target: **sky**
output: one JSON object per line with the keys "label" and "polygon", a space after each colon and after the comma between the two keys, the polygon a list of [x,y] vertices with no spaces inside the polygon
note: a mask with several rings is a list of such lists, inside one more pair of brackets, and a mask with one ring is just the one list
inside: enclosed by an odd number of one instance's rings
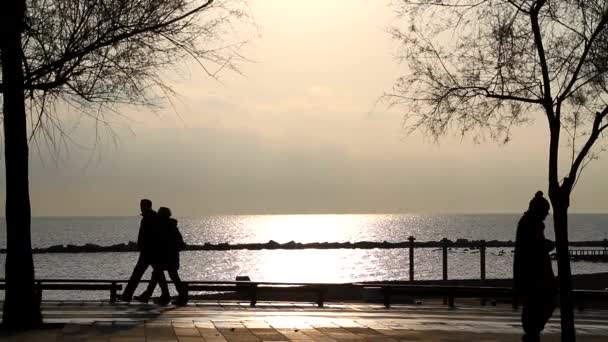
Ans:
{"label": "sky", "polygon": [[[156,206],[169,206],[177,217],[218,214],[373,213],[476,213],[523,212],[535,191],[546,189],[548,132],[544,118],[539,116],[528,126],[515,129],[510,143],[503,145],[490,141],[477,144],[470,139],[453,136],[444,138],[438,143],[418,133],[408,135],[403,126],[403,115],[408,108],[390,108],[377,101],[406,69],[395,59],[399,46],[385,31],[397,20],[385,1],[359,0],[251,0],[251,11],[259,28],[238,33],[251,39],[241,52],[252,61],[241,64],[242,75],[226,71],[216,80],[206,77],[202,69],[190,62],[181,63],[177,72],[166,75],[179,95],[161,108],[118,109],[125,116],[113,119],[112,132],[95,132],[93,123],[66,111],[65,118],[72,139],[54,153],[32,147],[30,173],[32,212],[34,216],[73,216],[137,215],[139,198],[151,198]],[[605,156],[587,167],[575,191],[571,204],[572,212],[606,212],[604,197],[608,184],[604,172],[608,162]]]}

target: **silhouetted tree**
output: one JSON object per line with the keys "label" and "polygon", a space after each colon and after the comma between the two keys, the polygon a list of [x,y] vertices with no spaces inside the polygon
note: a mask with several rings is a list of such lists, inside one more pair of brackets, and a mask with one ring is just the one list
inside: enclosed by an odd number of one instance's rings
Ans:
{"label": "silhouetted tree", "polygon": [[3,92],[3,123],[5,143],[6,205],[7,244],[5,278],[6,282],[3,324],[18,329],[24,329],[40,324],[42,321],[39,304],[34,289],[34,270],[31,250],[30,223],[31,216],[29,195],[28,172],[28,149],[26,115],[22,63],[23,57],[21,42],[25,11],[25,0],[11,2],[3,2],[0,8],[0,25],[2,33],[0,37],[0,46]]}
{"label": "silhouetted tree", "polygon": [[34,291],[34,271],[31,252],[30,229],[30,209],[28,175],[28,132],[30,139],[39,133],[52,140],[56,131],[62,132],[56,104],[69,104],[104,124],[103,109],[113,110],[112,105],[122,103],[146,105],[155,103],[155,90],[162,96],[171,95],[171,88],[163,82],[161,74],[166,68],[185,58],[193,58],[212,78],[224,67],[236,71],[236,63],[241,59],[238,51],[242,43],[228,44],[222,40],[236,19],[247,18],[243,0],[23,0],[19,1],[5,1],[0,5],[2,69],[2,82],[0,88],[2,92],[6,164],[6,211],[7,233],[6,287],[3,317],[4,324],[10,328],[27,328],[41,323],[40,312]]}
{"label": "silhouetted tree", "polygon": [[[568,254],[567,215],[572,191],[586,164],[597,156],[592,147],[603,136],[608,124],[608,1],[599,0],[392,0],[398,13],[408,19],[403,26],[391,29],[392,36],[403,44],[402,59],[409,65],[406,73],[398,79],[393,90],[387,95],[392,104],[405,106],[406,118],[411,126],[437,138],[454,129],[460,134],[487,137],[508,142],[510,127],[527,122],[532,115],[541,115],[547,118],[550,139],[548,175],[550,200],[552,204],[557,248],[560,290],[562,341],[575,341],[572,300],[571,272]],[[567,149],[559,148],[562,138],[570,142]]]}

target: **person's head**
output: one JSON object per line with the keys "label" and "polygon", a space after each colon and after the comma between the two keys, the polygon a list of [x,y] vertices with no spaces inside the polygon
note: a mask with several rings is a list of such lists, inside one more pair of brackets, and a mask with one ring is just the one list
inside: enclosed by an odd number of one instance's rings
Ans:
{"label": "person's head", "polygon": [[142,199],[140,202],[140,208],[142,213],[146,212],[152,209],[152,201],[148,199]]}
{"label": "person's head", "polygon": [[549,212],[550,206],[549,202],[543,197],[543,191],[537,191],[532,199],[529,204],[528,213],[541,220],[545,219]]}
{"label": "person's head", "polygon": [[170,218],[172,214],[170,209],[167,207],[160,207],[158,210],[158,216],[162,218]]}

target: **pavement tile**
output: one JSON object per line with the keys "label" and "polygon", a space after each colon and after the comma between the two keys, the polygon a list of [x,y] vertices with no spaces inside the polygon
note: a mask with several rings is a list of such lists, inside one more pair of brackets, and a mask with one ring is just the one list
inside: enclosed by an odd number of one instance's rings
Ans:
{"label": "pavement tile", "polygon": [[219,334],[219,331],[214,327],[197,327],[197,329],[201,335],[208,335]]}
{"label": "pavement tile", "polygon": [[173,328],[175,332],[175,335],[179,337],[186,337],[188,336],[193,337],[197,337],[201,336],[197,328],[195,328],[193,324],[192,327],[178,327],[174,326]]}
{"label": "pavement tile", "polygon": [[197,321],[193,321],[194,326],[199,329],[204,328],[209,328],[213,329],[214,328],[214,324],[210,321],[212,320],[195,320]]}
{"label": "pavement tile", "polygon": [[[69,342],[73,341],[108,342],[112,341],[131,342],[135,341],[158,342],[252,342],[257,341],[378,342],[425,341],[451,342],[462,341],[518,341],[521,335],[520,311],[512,311],[507,306],[485,307],[460,305],[457,309],[449,310],[439,305],[428,305],[404,306],[387,310],[376,304],[361,304],[329,305],[325,308],[315,308],[309,303],[295,305],[289,302],[279,305],[269,302],[266,308],[250,308],[239,301],[221,305],[204,303],[183,308],[160,308],[153,305],[110,305],[94,303],[47,303],[42,306],[46,322],[71,322],[54,328],[32,331],[16,335],[0,335],[0,342],[25,341]],[[577,315],[578,342],[608,342],[608,311],[596,310]],[[559,318],[557,314],[547,325],[542,342],[559,341]]]}
{"label": "pavement tile", "polygon": [[190,336],[178,336],[178,341],[181,342],[205,342],[204,338],[199,336],[198,337]]}
{"label": "pavement tile", "polygon": [[112,336],[109,340],[111,342],[146,342],[146,338],[144,337],[116,337]]}
{"label": "pavement tile", "polygon": [[259,339],[254,335],[248,331],[232,331],[228,329],[221,329],[220,331],[222,335],[226,340],[231,341],[259,341]]}
{"label": "pavement tile", "polygon": [[301,331],[296,329],[276,329],[277,332],[283,335],[289,339],[290,340],[307,340],[312,338]]}
{"label": "pavement tile", "polygon": [[176,337],[175,333],[172,327],[168,326],[146,326],[145,333],[146,337],[149,338],[175,339]]}
{"label": "pavement tile", "polygon": [[216,328],[237,328],[244,327],[244,325],[239,321],[241,320],[229,320],[231,321],[223,320],[212,320],[212,322]]}

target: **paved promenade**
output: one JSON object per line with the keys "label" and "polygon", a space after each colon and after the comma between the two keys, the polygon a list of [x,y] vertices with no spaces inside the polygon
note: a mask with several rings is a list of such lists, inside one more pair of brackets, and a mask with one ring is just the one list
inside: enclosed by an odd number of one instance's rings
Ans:
{"label": "paved promenade", "polygon": [[[142,341],[217,342],[236,341],[240,342],[257,341],[320,341],[324,342],[353,341],[518,341],[521,333],[518,311],[513,311],[506,306],[501,307],[459,306],[453,310],[440,305],[400,305],[388,310],[377,304],[340,304],[328,303],[324,309],[309,304],[273,303],[261,303],[255,308],[249,308],[248,303],[226,302],[202,302],[178,308],[172,306],[160,307],[154,305],[64,302],[50,303],[43,303],[43,314],[49,326],[44,329],[14,335],[0,334],[1,341],[118,341],[127,342]],[[608,341],[608,311],[595,311],[591,310],[577,315],[577,325],[578,341]],[[559,341],[559,317],[553,317],[548,326],[542,341]]]}

